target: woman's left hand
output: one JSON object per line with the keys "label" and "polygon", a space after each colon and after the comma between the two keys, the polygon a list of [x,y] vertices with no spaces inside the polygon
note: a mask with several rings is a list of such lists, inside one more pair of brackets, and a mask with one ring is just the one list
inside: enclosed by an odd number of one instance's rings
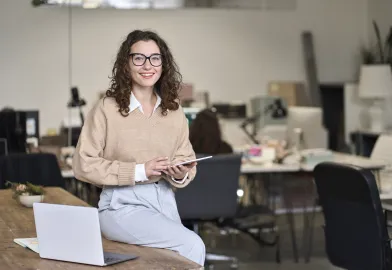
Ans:
{"label": "woman's left hand", "polygon": [[171,176],[177,180],[183,180],[186,175],[193,167],[197,165],[197,162],[193,162],[185,165],[177,165],[179,166],[172,165],[167,167],[167,170],[164,170],[164,174],[165,173],[170,176]]}

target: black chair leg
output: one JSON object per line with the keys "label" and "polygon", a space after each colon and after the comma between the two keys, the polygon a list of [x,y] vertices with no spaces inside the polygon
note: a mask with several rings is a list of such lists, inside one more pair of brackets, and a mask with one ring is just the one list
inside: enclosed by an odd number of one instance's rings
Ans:
{"label": "black chair leg", "polygon": [[311,211],[310,216],[310,217],[308,220],[308,226],[307,237],[303,239],[307,242],[305,253],[305,261],[307,264],[310,260],[311,255],[312,251],[313,237],[314,224],[315,216],[316,209],[315,211],[316,206],[316,204]]}
{"label": "black chair leg", "polygon": [[276,263],[280,264],[281,263],[281,259],[280,244],[280,235],[277,235],[276,250]]}
{"label": "black chair leg", "polygon": [[[215,267],[214,266],[213,262],[230,262],[230,269],[237,269],[238,267],[238,259],[235,257],[223,255],[208,253],[206,254],[205,265],[206,269],[211,269],[211,270]],[[194,222],[192,225],[193,231],[197,234],[199,235],[200,230],[199,225],[198,223]]]}
{"label": "black chair leg", "polygon": [[280,242],[280,234],[278,230],[278,229],[275,228],[274,231],[276,234],[276,235],[273,241],[268,241],[262,238],[261,235],[261,231],[257,236],[256,234],[251,232],[247,229],[241,228],[237,226],[232,226],[234,225],[230,226],[248,235],[259,244],[262,248],[266,246],[271,247],[276,246],[276,262],[279,263],[281,262]]}

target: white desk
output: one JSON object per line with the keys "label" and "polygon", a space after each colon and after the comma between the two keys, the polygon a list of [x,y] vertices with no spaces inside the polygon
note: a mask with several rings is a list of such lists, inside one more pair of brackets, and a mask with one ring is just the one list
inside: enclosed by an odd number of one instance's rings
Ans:
{"label": "white desk", "polygon": [[[277,173],[290,172],[305,171],[309,172],[314,170],[315,165],[299,164],[275,164],[277,163],[269,164],[258,164],[245,161],[241,167],[241,174],[267,173]],[[368,169],[372,169],[377,170],[384,168],[387,164],[383,161],[379,161],[359,156],[352,155],[340,153],[334,153],[333,162],[343,163],[348,164],[354,165]],[[74,177],[73,170],[63,170],[61,175],[65,178],[70,178]]]}
{"label": "white desk", "polygon": [[[275,163],[267,165],[265,164],[258,164],[244,163],[241,167],[241,173],[243,174],[260,173],[266,172],[264,173],[285,172],[296,172],[300,170],[301,168],[299,164],[297,165],[291,165],[277,164]],[[74,174],[72,170],[62,170],[62,176],[65,178],[70,178],[74,177]]]}
{"label": "white desk", "polygon": [[282,164],[278,164],[274,163],[270,164],[256,164],[248,162],[244,162],[241,166],[241,173],[244,174],[265,173],[273,173],[292,172],[296,172],[300,171],[301,167],[299,164],[290,165]]}
{"label": "white desk", "polygon": [[[383,161],[379,161],[364,157],[353,155],[335,152],[333,155],[333,159],[330,161],[333,162],[345,164],[348,164],[372,170],[379,170],[384,168],[387,164],[387,163]],[[313,171],[315,165],[301,164],[301,169],[304,171]]]}
{"label": "white desk", "polygon": [[389,200],[382,201],[381,204],[382,202],[382,207],[383,209],[391,212],[392,210],[392,200],[389,199]]}

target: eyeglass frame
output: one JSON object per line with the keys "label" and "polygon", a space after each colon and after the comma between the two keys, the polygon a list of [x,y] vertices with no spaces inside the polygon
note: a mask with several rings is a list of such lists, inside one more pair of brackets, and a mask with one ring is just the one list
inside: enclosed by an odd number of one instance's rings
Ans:
{"label": "eyeglass frame", "polygon": [[[147,56],[141,53],[130,53],[129,56],[131,57],[132,61],[132,62],[135,66],[143,66],[146,62],[148,59],[152,67],[158,67],[163,65],[163,61],[162,57],[163,58],[162,54],[156,53],[152,54],[149,56]],[[133,56],[135,55],[141,55],[145,57],[145,59],[143,63],[144,64],[138,65],[137,65],[134,63]],[[157,56],[158,54],[161,58],[161,64],[157,66],[152,64],[151,59],[149,59],[153,56]]]}

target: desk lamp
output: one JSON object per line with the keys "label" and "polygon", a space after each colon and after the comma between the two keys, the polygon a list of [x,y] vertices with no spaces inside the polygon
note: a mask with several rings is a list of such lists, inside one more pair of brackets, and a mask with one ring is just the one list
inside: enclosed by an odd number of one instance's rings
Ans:
{"label": "desk lamp", "polygon": [[78,88],[76,87],[72,87],[71,90],[71,99],[68,103],[67,106],[69,110],[69,116],[68,139],[68,146],[71,146],[72,144],[72,136],[71,113],[71,108],[79,108],[79,113],[81,121],[81,126],[83,126],[84,122],[84,116],[82,111],[82,107],[86,105],[86,101],[84,99],[80,98]]}
{"label": "desk lamp", "polygon": [[262,116],[267,114],[270,113],[272,118],[277,119],[285,118],[287,115],[287,110],[283,104],[281,98],[276,98],[273,103],[270,104],[264,108],[264,109],[253,116],[249,118],[245,119],[245,120],[240,126],[248,137],[252,140],[253,143],[257,144],[261,143],[255,138],[256,134],[255,128],[251,134],[247,129],[248,124],[255,124]]}
{"label": "desk lamp", "polygon": [[359,97],[363,99],[369,99],[373,101],[372,105],[369,109],[371,120],[371,131],[376,132],[380,132],[384,131],[383,107],[385,99],[392,94],[392,73],[390,65],[365,65],[361,67],[360,79],[359,86]]}

